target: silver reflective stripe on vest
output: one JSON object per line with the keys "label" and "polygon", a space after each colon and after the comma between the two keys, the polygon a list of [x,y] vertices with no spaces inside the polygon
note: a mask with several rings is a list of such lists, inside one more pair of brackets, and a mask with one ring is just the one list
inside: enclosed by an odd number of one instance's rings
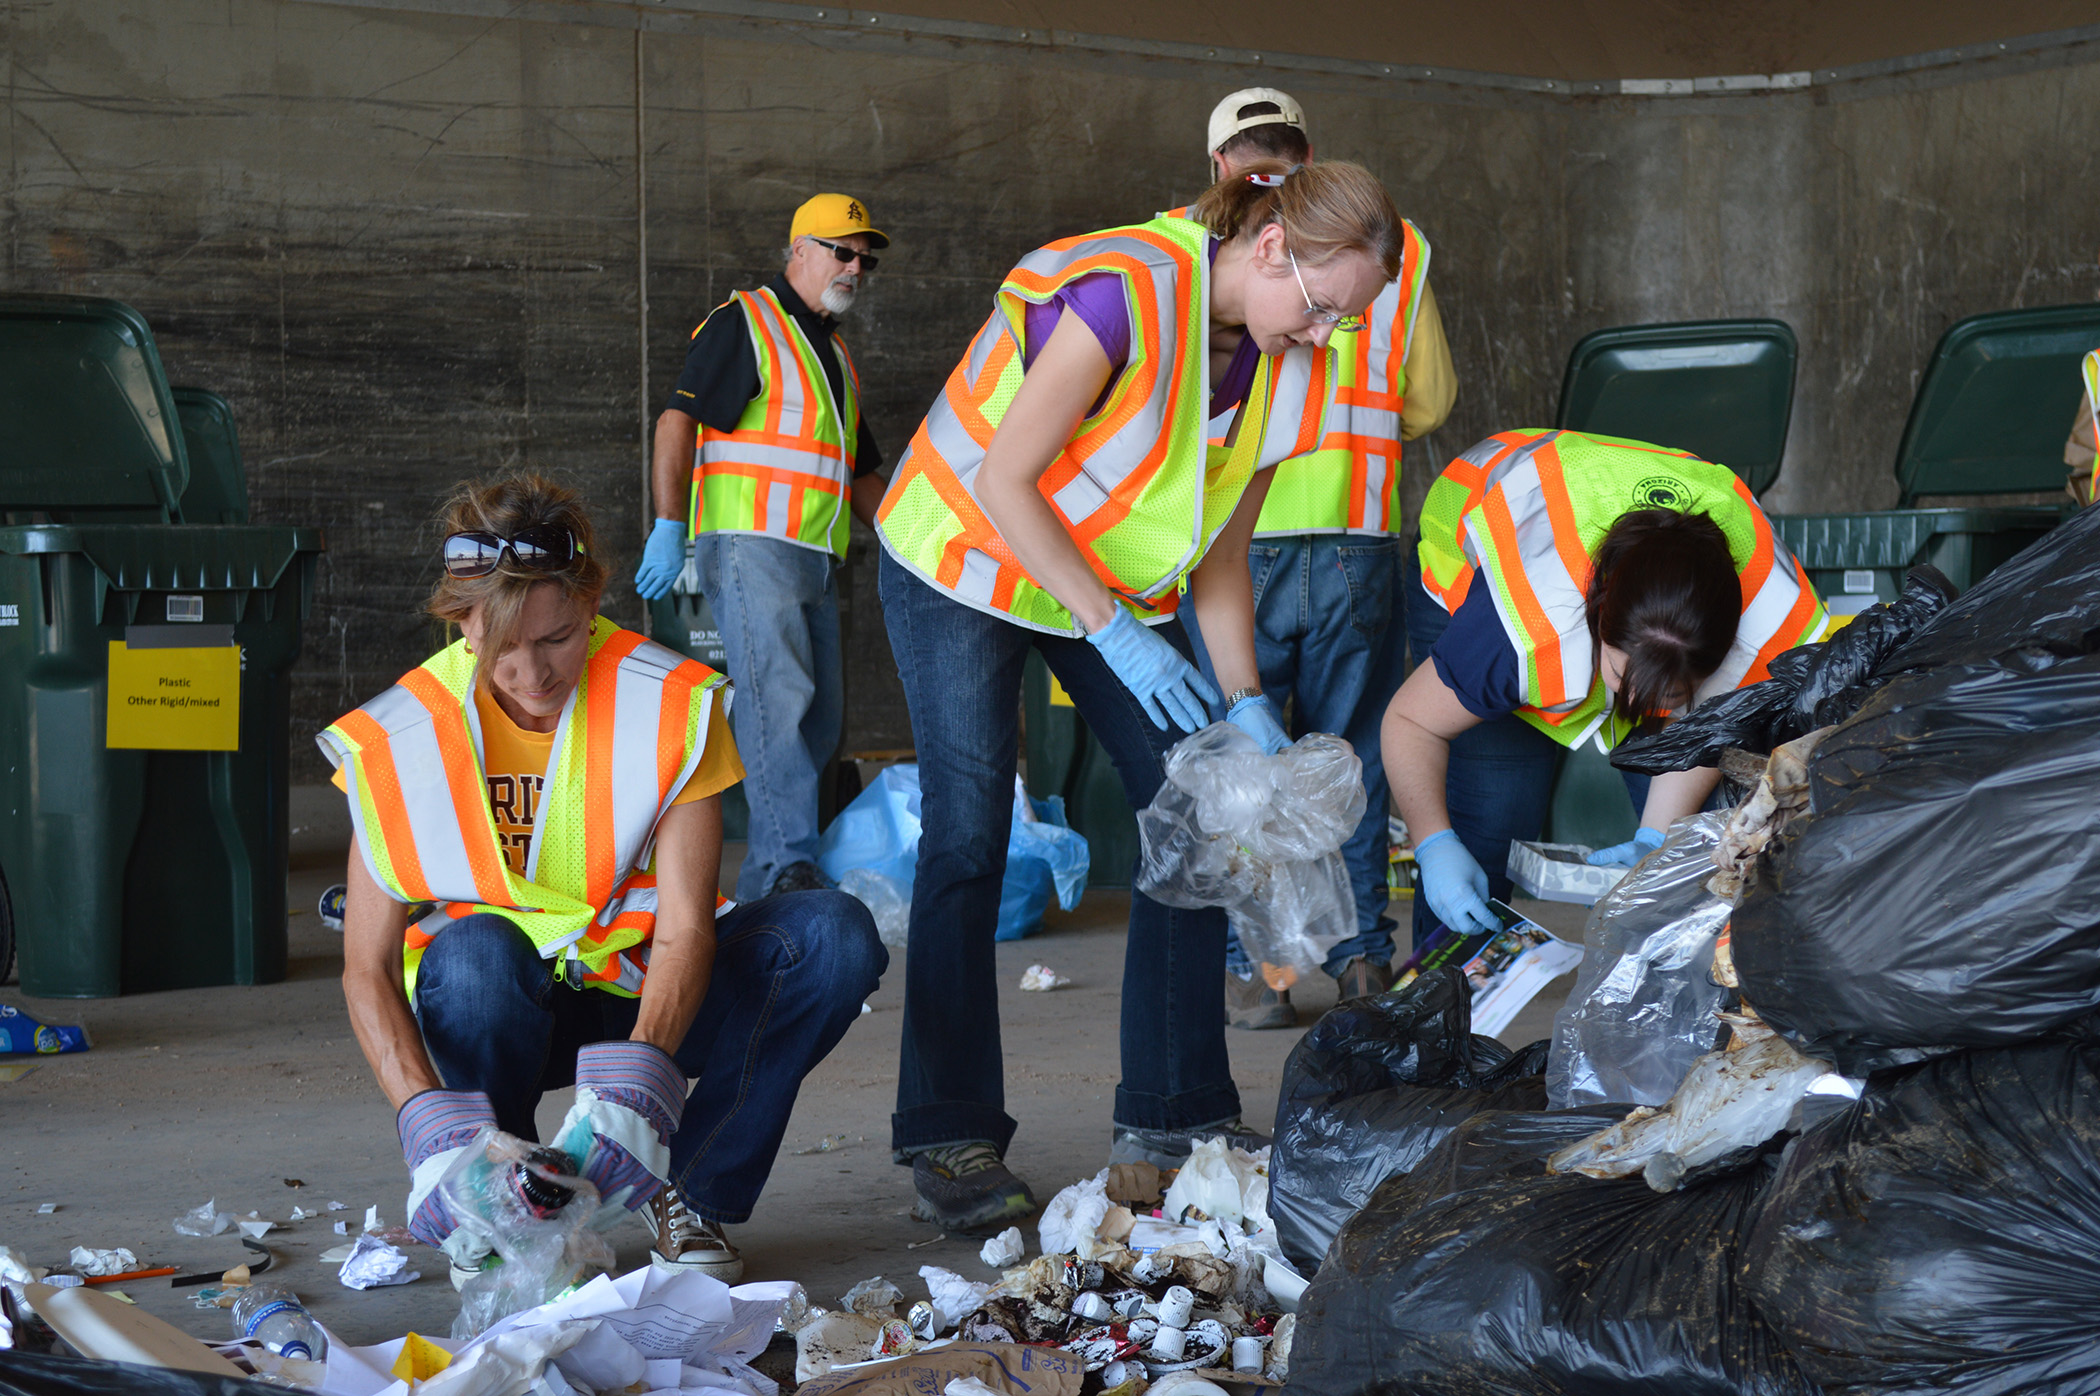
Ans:
{"label": "silver reflective stripe on vest", "polygon": [[[1519,555],[1518,564],[1543,614],[1556,632],[1565,701],[1540,708],[1544,713],[1566,712],[1586,701],[1595,678],[1583,583],[1569,574],[1560,554],[1533,455],[1559,433],[1548,433],[1516,450],[1490,472],[1483,495],[1499,486],[1513,525]],[[1477,504],[1463,516],[1468,560],[1478,569],[1486,527]],[[1518,618],[1504,612],[1497,593],[1497,612],[1520,657],[1532,655],[1532,642]],[[1531,688],[1531,675],[1525,674],[1526,688]]]}
{"label": "silver reflective stripe on vest", "polygon": [[[362,709],[386,733],[388,756],[402,795],[415,854],[431,896],[441,900],[480,901],[431,714],[407,688],[396,684]],[[346,784],[351,786],[350,806],[361,847],[370,848],[364,821],[364,804],[357,791],[357,764],[346,761]],[[374,880],[386,888],[373,867]],[[396,900],[409,900],[387,889]],[[383,830],[378,841],[387,843]]]}
{"label": "silver reflective stripe on vest", "polygon": [[[684,658],[654,641],[645,641],[619,663],[613,747],[614,884],[616,888],[649,857],[658,823],[695,772],[703,757],[716,689],[703,692],[698,740],[666,791],[656,785],[656,756],[663,709],[663,683]],[[682,711],[675,716],[682,722],[687,714]],[[685,732],[676,733],[682,747]]]}

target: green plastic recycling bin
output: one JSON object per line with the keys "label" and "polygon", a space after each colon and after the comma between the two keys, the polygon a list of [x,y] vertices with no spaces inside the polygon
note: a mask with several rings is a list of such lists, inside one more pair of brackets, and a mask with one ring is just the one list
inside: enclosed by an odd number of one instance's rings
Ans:
{"label": "green plastic recycling bin", "polygon": [[[2060,491],[2064,480],[2063,443],[2082,397],[2078,360],[2100,344],[2100,305],[2079,304],[1983,314],[1959,321],[1941,337],[1919,383],[1893,469],[1900,491],[1898,509],[1869,513],[1772,516],[1777,533],[1802,564],[1834,613],[1851,614],[1898,595],[1905,571],[1923,562],[1936,566],[1964,590],[2063,520],[2067,506],[1993,506],[1989,496]],[[1978,505],[1922,509],[1913,506],[1926,495],[1977,498]]]}
{"label": "green plastic recycling bin", "polygon": [[1732,319],[1605,328],[1584,337],[1570,353],[1555,424],[1564,428],[1629,438],[1691,452],[1702,459],[1731,467],[1759,495],[1778,477],[1788,433],[1798,349],[1795,334],[1784,322],[1768,319]]}
{"label": "green plastic recycling bin", "polygon": [[24,992],[43,997],[101,997],[134,990],[274,981],[285,971],[285,875],[288,858],[289,670],[298,656],[321,534],[308,528],[179,523],[191,472],[177,414],[149,329],[130,307],[100,299],[0,296],[0,516],[0,668],[12,681],[0,688],[0,863]]}
{"label": "green plastic recycling bin", "polygon": [[189,479],[180,499],[181,516],[188,523],[246,524],[249,520],[244,467],[233,410],[224,398],[205,389],[176,387],[170,391],[176,407],[189,466]]}
{"label": "green plastic recycling bin", "polygon": [[1063,796],[1070,826],[1088,840],[1090,852],[1089,887],[1128,887],[1141,845],[1136,822],[1120,778],[1105,748],[1094,738],[1074,706],[1053,701],[1053,677],[1039,653],[1030,652],[1024,668],[1023,705],[1027,758],[1026,788],[1035,797]]}

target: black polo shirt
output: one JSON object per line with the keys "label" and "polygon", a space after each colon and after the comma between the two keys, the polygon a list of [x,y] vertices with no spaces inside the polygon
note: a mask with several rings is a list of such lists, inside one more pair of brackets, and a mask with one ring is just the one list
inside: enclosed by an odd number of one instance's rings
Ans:
{"label": "black polo shirt", "polygon": [[[759,395],[761,382],[755,348],[741,303],[734,299],[710,314],[692,336],[686,363],[666,405],[720,432],[734,431],[749,403]],[[826,313],[809,308],[781,274],[766,284],[817,352],[836,404],[844,399],[843,369],[829,342],[838,322]],[[878,470],[885,462],[862,414],[858,414],[854,473],[856,477]]]}

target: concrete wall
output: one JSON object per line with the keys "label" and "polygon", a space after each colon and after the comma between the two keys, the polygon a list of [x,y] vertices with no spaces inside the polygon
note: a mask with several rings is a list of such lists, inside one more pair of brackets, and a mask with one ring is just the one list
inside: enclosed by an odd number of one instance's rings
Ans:
{"label": "concrete wall", "polygon": [[[286,0],[75,1],[0,12],[8,74],[0,287],[121,296],[147,314],[175,380],[220,390],[240,415],[257,519],[323,524],[330,540],[295,696],[295,748],[313,773],[303,736],[381,687],[432,647],[417,603],[435,575],[430,514],[454,482],[510,468],[542,468],[587,491],[616,557],[611,614],[635,624],[641,612],[626,584],[642,533],[643,425],[667,392],[692,324],[729,290],[772,274],[792,206],[820,187],[866,198],[896,244],[849,322],[874,424],[893,458],[985,311],[999,273],[1047,238],[1140,217],[1200,187],[1202,118],[1220,92],[1257,78],[1291,87],[1310,109],[1320,154],[1368,163],[1433,240],[1433,274],[1463,381],[1457,412],[1407,462],[1415,497],[1447,457],[1489,431],[1550,419],[1566,350],[1588,329],[1649,319],[1773,313],[1794,323],[1804,347],[1793,440],[1773,504],[1791,510],[1885,507],[1895,497],[1888,471],[1918,369],[1944,326],[1974,311],[2093,298],[2100,208],[2100,67],[2049,59],[1756,97],[1566,99],[1107,55],[1063,56],[1009,46],[876,37],[691,16],[637,38],[626,10],[544,4],[520,20],[466,3],[326,5]],[[909,745],[909,732],[874,597],[871,540],[860,536],[846,579],[852,749]]]}

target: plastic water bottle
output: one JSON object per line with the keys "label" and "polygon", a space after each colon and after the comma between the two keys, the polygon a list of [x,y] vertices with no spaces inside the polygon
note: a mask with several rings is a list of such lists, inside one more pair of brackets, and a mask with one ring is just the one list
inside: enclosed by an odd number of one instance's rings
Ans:
{"label": "plastic water bottle", "polygon": [[318,1361],[326,1358],[328,1344],[320,1327],[291,1291],[271,1286],[252,1286],[236,1299],[232,1310],[234,1335],[239,1339],[258,1341],[270,1352],[284,1357]]}

